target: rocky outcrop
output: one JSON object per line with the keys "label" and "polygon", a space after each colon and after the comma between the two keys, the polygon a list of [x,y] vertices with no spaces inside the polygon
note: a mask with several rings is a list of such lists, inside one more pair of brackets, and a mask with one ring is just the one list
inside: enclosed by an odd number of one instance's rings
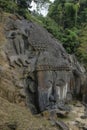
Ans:
{"label": "rocky outcrop", "polygon": [[[87,75],[86,77],[86,71],[82,64],[78,62],[75,56],[74,55],[70,55],[69,57],[72,68],[71,84],[71,90],[72,88],[74,98],[82,100],[82,98],[84,98],[84,95],[86,95],[86,90],[87,88],[86,83],[86,79]],[[84,102],[86,100],[84,99],[83,99]]]}
{"label": "rocky outcrop", "polygon": [[[5,29],[6,41],[7,41],[3,48],[3,53],[4,53],[8,70],[7,75],[1,76],[1,82],[6,83],[5,84],[6,88],[5,89],[7,96],[5,95],[12,102],[18,103],[21,105],[26,105],[30,108],[33,113],[42,112],[46,110],[57,109],[67,109],[67,107],[65,107],[65,102],[69,102],[70,101],[74,98],[79,98],[81,94],[83,97],[82,91],[82,87],[84,87],[86,77],[85,76],[85,72],[84,68],[80,65],[74,56],[69,56],[66,52],[65,50],[59,42],[50,34],[42,27],[39,25],[30,21],[26,21],[25,19],[21,19],[15,18],[12,16],[13,17],[9,17],[6,21]],[[1,65],[0,70],[2,75],[5,71],[6,71],[4,66]],[[3,89],[1,93],[3,97],[3,94],[4,96]],[[11,91],[10,93],[9,87],[11,87]],[[5,80],[4,82],[2,81]]]}

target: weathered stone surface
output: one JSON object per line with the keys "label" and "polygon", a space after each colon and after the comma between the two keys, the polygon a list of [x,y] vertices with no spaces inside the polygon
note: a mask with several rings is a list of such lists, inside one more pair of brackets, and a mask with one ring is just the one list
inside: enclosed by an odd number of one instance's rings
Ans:
{"label": "weathered stone surface", "polygon": [[[85,71],[82,67],[78,62],[74,56],[69,56],[59,42],[41,26],[35,23],[27,21],[24,19],[16,19],[15,17],[15,20],[11,17],[7,19],[5,30],[6,38],[7,41],[5,45],[3,50],[5,54],[5,56],[8,60],[8,66],[10,74],[6,76],[10,75],[9,80],[10,83],[13,90],[12,90],[15,96],[13,96],[14,98],[14,102],[21,104],[23,101],[24,103],[26,98],[26,103],[30,108],[33,113],[42,112],[46,110],[57,109],[69,109],[65,106],[65,102],[69,102],[74,98],[79,97],[80,94],[83,95],[81,88],[82,86],[84,89],[85,79],[86,79],[85,75]],[[0,70],[1,71],[3,70],[2,66],[1,65]],[[8,88],[9,89],[10,84]],[[17,88],[16,90],[14,89]],[[9,97],[11,96],[10,94]],[[7,91],[7,87],[6,90]]]}
{"label": "weathered stone surface", "polygon": [[63,122],[61,121],[56,121],[56,125],[58,126],[60,130],[69,130],[68,126]]}

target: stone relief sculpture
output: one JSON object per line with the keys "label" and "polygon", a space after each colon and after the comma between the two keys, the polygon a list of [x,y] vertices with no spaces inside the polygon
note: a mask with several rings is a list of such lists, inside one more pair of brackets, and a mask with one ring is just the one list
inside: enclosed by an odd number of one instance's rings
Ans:
{"label": "stone relief sculpture", "polygon": [[[64,104],[65,101],[72,100],[74,91],[74,89],[79,96],[82,81],[81,78],[84,74],[79,65],[80,64],[74,63],[77,62],[72,60],[75,58],[69,57],[69,56],[66,52],[62,46],[57,40],[53,38],[51,34],[50,34],[44,29],[36,24],[37,23],[28,22],[25,20],[15,20],[9,19],[8,25],[6,29],[6,36],[8,40],[8,42],[5,49],[6,54],[9,61],[9,65],[16,70],[19,71],[18,67],[19,68],[23,71],[22,76],[24,79],[24,86],[25,96],[27,104],[34,113],[41,112],[46,111],[44,110],[56,109],[60,108],[61,101]],[[76,82],[75,80],[75,74],[77,78]]]}

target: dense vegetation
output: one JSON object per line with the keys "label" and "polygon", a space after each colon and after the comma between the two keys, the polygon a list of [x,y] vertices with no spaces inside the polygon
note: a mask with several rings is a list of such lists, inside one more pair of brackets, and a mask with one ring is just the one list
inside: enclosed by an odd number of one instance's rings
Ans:
{"label": "dense vegetation", "polygon": [[87,0],[55,0],[54,5],[53,3],[50,7],[48,16],[56,22],[58,26],[59,30],[56,35],[57,35],[58,39],[63,43],[63,45],[68,52],[72,54],[76,54],[81,62],[85,63],[86,66],[87,62],[87,33],[86,35],[87,31]]}
{"label": "dense vegetation", "polygon": [[[17,13],[25,17],[25,18],[35,20],[42,24],[43,26],[59,40],[60,40],[64,47],[67,51],[68,53],[72,54],[74,53],[83,64],[84,62],[86,66],[87,64],[87,0],[55,0],[54,3],[51,4],[49,9],[48,16],[44,18],[36,13],[35,12],[34,16],[31,15],[28,10],[28,6],[30,6],[30,4],[31,0],[0,0],[0,8],[7,12],[13,13]],[[35,1],[38,5],[39,3],[42,4],[49,1],[50,0],[35,0]]]}
{"label": "dense vegetation", "polygon": [[44,24],[44,25],[48,31],[52,33],[58,40],[60,40],[67,52],[71,54],[75,54],[80,61],[80,62],[84,63],[87,69],[87,0],[55,0],[53,4],[50,5],[48,16],[45,18],[41,18]]}

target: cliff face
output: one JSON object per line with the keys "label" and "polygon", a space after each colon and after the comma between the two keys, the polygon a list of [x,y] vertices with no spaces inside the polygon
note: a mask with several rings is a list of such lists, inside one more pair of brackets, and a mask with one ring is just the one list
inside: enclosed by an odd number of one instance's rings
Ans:
{"label": "cliff face", "polygon": [[[40,130],[38,129],[45,130],[58,129],[56,126],[60,126],[62,130],[66,130],[68,129],[66,125],[60,122],[56,122],[52,122],[52,127],[46,119],[50,117],[50,115],[53,120],[56,112],[59,120],[60,114],[64,114],[61,116],[66,116],[70,109],[67,104],[71,104],[70,101],[77,100],[83,100],[86,105],[87,101],[87,95],[86,76],[84,67],[80,64],[74,56],[69,55],[58,41],[42,27],[34,22],[28,21],[19,17],[11,15],[9,16],[6,15],[2,20],[3,20],[0,24],[0,130],[23,130],[27,129],[32,130]],[[79,121],[83,125],[87,120],[84,121],[79,117],[83,115],[84,107],[80,104],[76,104],[76,106],[71,105],[72,109],[68,118],[70,119],[64,120],[72,130],[78,130],[78,126],[80,126]],[[32,116],[31,113],[42,113],[47,117],[43,119],[40,115],[37,117]],[[75,123],[75,128],[73,127],[73,123]],[[77,110],[79,106],[79,111]],[[53,125],[55,126],[54,129]],[[57,121],[57,117],[56,120]]]}
{"label": "cliff face", "polygon": [[5,19],[4,30],[5,35],[3,34],[4,35],[4,39],[3,44],[0,44],[0,50],[1,48],[0,55],[0,96],[4,98],[8,99],[8,101],[13,102],[19,104],[23,106],[27,105],[31,110],[34,113],[42,112],[42,111],[54,109],[58,109],[62,107],[62,105],[64,109],[65,102],[69,102],[75,98],[77,98],[81,97],[81,101],[84,94],[84,99],[86,103],[86,96],[85,92],[81,91],[85,88],[87,90],[85,81],[86,81],[85,69],[80,65],[74,56],[69,56],[64,49],[60,43],[50,34],[42,27],[35,23],[27,21],[24,19],[20,19],[15,16],[11,16],[9,17]]}

